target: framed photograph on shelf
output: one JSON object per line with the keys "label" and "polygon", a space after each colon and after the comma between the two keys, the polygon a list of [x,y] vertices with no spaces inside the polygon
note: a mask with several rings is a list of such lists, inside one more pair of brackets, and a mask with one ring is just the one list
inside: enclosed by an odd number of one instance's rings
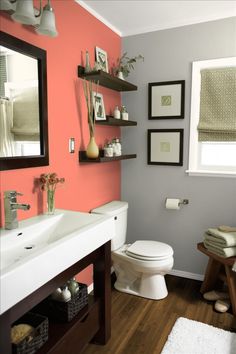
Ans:
{"label": "framed photograph on shelf", "polygon": [[183,166],[183,141],[184,129],[148,129],[148,165],[164,165]]}
{"label": "framed photograph on shelf", "polygon": [[95,92],[93,92],[93,98],[94,116],[96,121],[106,120],[105,108],[104,106],[103,95],[99,93]]}
{"label": "framed photograph on shelf", "polygon": [[97,61],[98,65],[101,69],[102,70],[108,73],[108,67],[107,52],[102,49],[98,47],[95,47],[96,59],[96,63]]}
{"label": "framed photograph on shelf", "polygon": [[148,119],[183,119],[184,117],[185,90],[185,83],[184,79],[179,81],[173,81],[150,83],[148,85]]}

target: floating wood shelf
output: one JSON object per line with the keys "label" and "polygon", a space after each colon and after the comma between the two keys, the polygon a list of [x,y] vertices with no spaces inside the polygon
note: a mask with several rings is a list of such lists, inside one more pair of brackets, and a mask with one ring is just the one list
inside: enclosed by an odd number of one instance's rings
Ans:
{"label": "floating wood shelf", "polygon": [[127,120],[117,119],[112,116],[106,116],[106,120],[100,120],[96,121],[96,124],[99,125],[119,126],[137,126],[137,122],[129,120]]}
{"label": "floating wood shelf", "polygon": [[110,74],[106,72],[101,70],[95,71],[93,71],[89,73],[85,73],[84,71],[84,67],[80,66],[78,66],[78,77],[83,78],[89,81],[92,81],[99,82],[99,86],[100,85],[107,88],[118,91],[133,91],[137,90],[137,86],[124,80],[118,79],[120,78],[115,77]]}
{"label": "floating wood shelf", "polygon": [[100,151],[100,155],[99,157],[95,159],[91,159],[87,158],[86,153],[86,151],[79,151],[79,162],[82,163],[99,163],[116,161],[135,158],[138,156],[135,154],[131,154],[118,156],[112,157],[104,157],[103,152],[104,151]]}

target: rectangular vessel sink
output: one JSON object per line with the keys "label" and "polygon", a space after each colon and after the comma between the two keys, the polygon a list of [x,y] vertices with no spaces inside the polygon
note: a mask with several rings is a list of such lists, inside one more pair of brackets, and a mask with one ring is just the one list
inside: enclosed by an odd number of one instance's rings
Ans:
{"label": "rectangular vessel sink", "polygon": [[12,230],[5,230],[1,229],[0,246],[0,315],[60,273],[114,237],[114,221],[112,217],[95,214],[64,210],[56,210],[55,215],[41,215],[19,222],[19,228]]}

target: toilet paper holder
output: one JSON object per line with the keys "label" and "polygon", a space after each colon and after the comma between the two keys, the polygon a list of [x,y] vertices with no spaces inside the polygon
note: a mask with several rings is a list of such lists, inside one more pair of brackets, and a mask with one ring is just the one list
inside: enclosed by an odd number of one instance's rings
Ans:
{"label": "toilet paper holder", "polygon": [[[183,205],[185,205],[189,204],[189,199],[178,199],[178,206]],[[169,200],[173,199],[171,198],[166,198],[165,202],[166,204],[167,200],[171,199]]]}
{"label": "toilet paper holder", "polygon": [[187,199],[180,199],[179,204],[180,206],[181,204],[185,205],[189,204],[189,200]]}

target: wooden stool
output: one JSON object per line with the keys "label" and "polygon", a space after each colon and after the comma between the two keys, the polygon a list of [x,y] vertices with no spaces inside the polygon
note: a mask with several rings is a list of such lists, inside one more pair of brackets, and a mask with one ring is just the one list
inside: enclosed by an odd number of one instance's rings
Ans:
{"label": "wooden stool", "polygon": [[227,283],[229,290],[229,294],[231,302],[232,310],[235,317],[236,315],[236,272],[232,272],[232,267],[235,261],[236,261],[236,257],[224,258],[208,251],[205,247],[203,243],[198,243],[197,247],[202,253],[206,254],[209,258],[208,264],[207,266],[203,283],[202,283],[200,291],[202,294],[206,292],[214,289],[215,284],[218,279],[222,280]]}

